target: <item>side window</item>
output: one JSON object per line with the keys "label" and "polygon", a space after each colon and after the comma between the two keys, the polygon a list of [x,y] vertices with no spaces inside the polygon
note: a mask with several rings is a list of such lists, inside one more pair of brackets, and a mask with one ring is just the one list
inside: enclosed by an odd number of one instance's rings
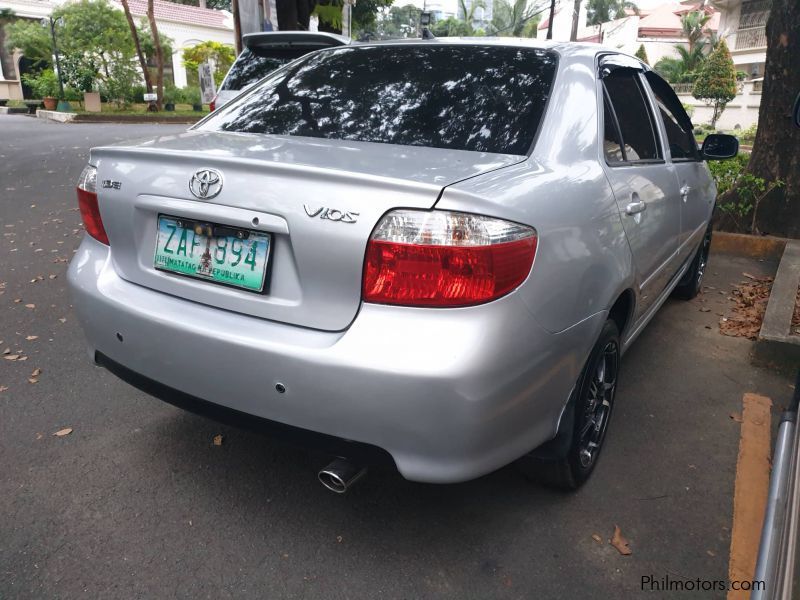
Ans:
{"label": "side window", "polygon": [[693,132],[692,123],[670,85],[653,72],[647,72],[646,78],[654,94],[660,115],[664,123],[670,153],[673,160],[701,160]]}
{"label": "side window", "polygon": [[637,72],[630,69],[616,69],[603,78],[603,84],[607,93],[606,98],[610,103],[616,118],[621,136],[623,153],[627,162],[655,160],[661,159],[653,120]]}

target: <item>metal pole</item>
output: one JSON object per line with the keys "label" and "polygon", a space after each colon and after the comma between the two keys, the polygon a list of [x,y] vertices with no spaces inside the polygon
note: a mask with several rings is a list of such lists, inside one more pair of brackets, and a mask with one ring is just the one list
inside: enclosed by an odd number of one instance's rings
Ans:
{"label": "metal pole", "polygon": [[57,46],[55,28],[55,22],[52,17],[48,17],[49,19],[54,54],[55,56],[56,66],[60,90],[60,100],[64,100],[64,87],[62,77],[62,71],[60,65],[60,59],[58,50]]}
{"label": "metal pole", "polygon": [[551,0],[549,15],[547,32],[546,39],[552,39],[553,21],[555,13],[556,0]]}

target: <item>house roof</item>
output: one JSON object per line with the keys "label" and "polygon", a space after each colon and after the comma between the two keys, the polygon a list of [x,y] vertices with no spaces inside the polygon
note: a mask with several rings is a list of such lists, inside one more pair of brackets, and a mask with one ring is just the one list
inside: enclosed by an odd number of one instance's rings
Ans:
{"label": "house roof", "polygon": [[[699,9],[699,5],[694,5],[666,3],[652,9],[639,20],[639,36],[653,36],[673,34],[680,34],[682,30],[681,18],[688,13]],[[720,14],[707,7],[705,9],[705,13],[712,15],[705,28],[715,32],[719,26]]]}
{"label": "house roof", "polygon": [[[196,6],[180,4],[163,0],[154,0],[154,11],[156,19],[223,29],[232,29],[230,22],[230,15],[225,11],[201,8]],[[142,16],[147,16],[147,0],[128,0],[129,7],[133,15]]]}

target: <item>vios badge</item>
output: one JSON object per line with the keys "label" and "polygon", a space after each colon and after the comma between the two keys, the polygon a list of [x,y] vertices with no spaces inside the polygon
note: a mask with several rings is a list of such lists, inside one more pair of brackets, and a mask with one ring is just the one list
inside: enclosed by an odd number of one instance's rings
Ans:
{"label": "vios badge", "polygon": [[213,198],[219,194],[222,188],[223,182],[222,174],[218,171],[214,169],[203,169],[195,172],[190,179],[189,186],[191,193],[196,197],[200,199],[209,199]]}

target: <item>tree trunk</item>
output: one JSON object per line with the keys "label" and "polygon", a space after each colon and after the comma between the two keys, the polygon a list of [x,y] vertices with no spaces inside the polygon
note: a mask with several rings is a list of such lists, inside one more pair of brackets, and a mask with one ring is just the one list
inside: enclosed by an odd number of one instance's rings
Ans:
{"label": "tree trunk", "polygon": [[237,57],[242,51],[242,37],[241,24],[238,0],[232,0],[231,6],[232,8],[232,15],[234,27],[235,49]]}
{"label": "tree trunk", "polygon": [[551,0],[549,12],[548,25],[546,39],[552,39],[553,21],[555,13],[556,0]]}
{"label": "tree trunk", "polygon": [[[276,14],[278,22],[278,29],[282,31],[287,30],[308,30],[310,15],[317,3],[315,0],[276,0]],[[324,31],[321,27],[319,31]]]}
{"label": "tree trunk", "polygon": [[142,49],[136,26],[128,4],[128,0],[121,0],[122,5],[129,25],[140,65],[142,70],[147,93],[152,93],[153,89],[145,55]]}
{"label": "tree trunk", "polygon": [[792,109],[794,100],[800,88],[800,4],[795,0],[773,0],[770,14],[766,26],[767,44],[766,65],[759,114],[758,127],[750,160],[747,169],[749,173],[765,179],[768,187],[772,181],[779,179],[784,182],[784,186],[776,188],[761,201],[756,220],[758,230],[763,233],[788,237],[800,237],[800,132],[792,123]]}
{"label": "tree trunk", "polygon": [[163,93],[163,79],[164,63],[163,50],[161,44],[154,12],[154,0],[148,0],[147,9],[148,18],[155,48],[155,54],[157,70],[156,88],[157,100],[157,107],[159,111],[162,109]]}
{"label": "tree trunk", "polygon": [[580,8],[581,0],[574,0],[574,4],[572,22],[570,38],[570,41],[577,41],[577,34],[579,26],[579,22]]}

